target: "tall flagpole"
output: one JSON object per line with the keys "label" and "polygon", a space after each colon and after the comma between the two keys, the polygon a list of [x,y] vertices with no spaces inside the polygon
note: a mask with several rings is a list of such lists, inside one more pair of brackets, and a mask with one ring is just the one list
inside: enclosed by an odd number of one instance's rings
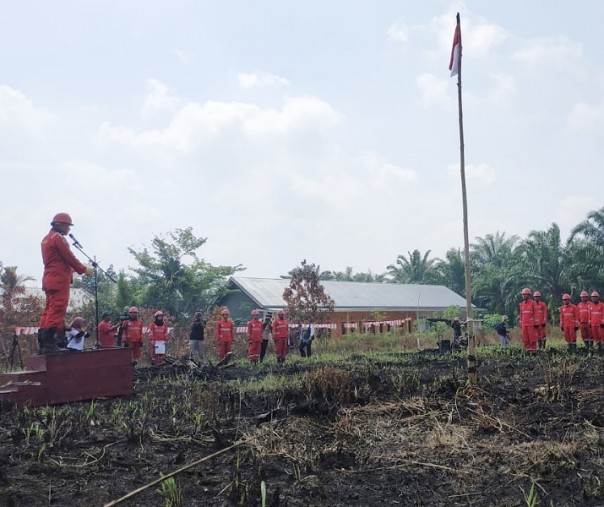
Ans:
{"label": "tall flagpole", "polygon": [[[460,169],[462,193],[464,240],[465,297],[466,301],[466,318],[468,338],[467,363],[468,377],[471,384],[477,383],[477,372],[475,350],[475,334],[472,310],[472,299],[469,248],[468,214],[465,169],[464,135],[463,124],[462,89],[462,42],[460,24],[460,16],[458,12],[456,18],[457,23],[454,41],[453,52],[457,51],[457,61],[452,60],[450,66],[455,65],[455,67],[452,71],[457,70],[458,105],[459,117],[460,159]],[[456,42],[459,47],[455,47]]]}

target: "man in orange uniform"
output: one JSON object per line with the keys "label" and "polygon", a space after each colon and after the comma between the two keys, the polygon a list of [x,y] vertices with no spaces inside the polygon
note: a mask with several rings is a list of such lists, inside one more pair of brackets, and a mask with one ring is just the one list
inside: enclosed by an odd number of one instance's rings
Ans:
{"label": "man in orange uniform", "polygon": [[251,313],[252,319],[247,324],[248,350],[248,358],[253,364],[257,364],[260,355],[263,336],[263,324],[259,319],[259,311],[255,309]]}
{"label": "man in orange uniform", "polygon": [[541,295],[539,291],[534,291],[533,296],[535,303],[535,321],[537,326],[536,328],[536,336],[539,349],[545,349],[546,345],[546,331],[547,317],[548,311],[547,306],[541,299]]}
{"label": "man in orange uniform", "polygon": [[66,213],[58,213],[53,218],[50,231],[42,240],[41,246],[44,269],[42,287],[46,297],[46,303],[40,319],[39,340],[43,354],[61,351],[57,344],[58,337],[63,337],[65,333],[65,317],[69,301],[70,291],[74,270],[79,274],[93,275],[93,269],[82,264],[73,254],[65,237],[73,224],[70,216]]}
{"label": "man in orange uniform", "polygon": [[592,305],[590,310],[590,314],[591,336],[593,340],[597,345],[599,355],[604,355],[604,304],[601,303],[599,293],[595,290],[591,295]]}
{"label": "man in orange uniform", "polygon": [[157,311],[154,315],[154,319],[149,328],[149,333],[150,353],[152,364],[157,365],[163,364],[166,350],[166,343],[168,340],[168,326],[165,322],[163,312]]}
{"label": "man in orange uniform", "polygon": [[528,288],[524,288],[521,292],[522,300],[519,305],[519,312],[522,335],[523,345],[527,353],[532,354],[537,353],[537,344],[536,329],[538,326],[535,320],[535,302],[531,298],[531,290]]}
{"label": "man in orange uniform", "polygon": [[591,337],[590,318],[589,316],[592,302],[588,300],[589,296],[587,291],[583,290],[580,294],[580,301],[577,305],[579,313],[579,322],[581,337],[588,351],[592,349],[593,342]]}
{"label": "man in orange uniform", "polygon": [[277,312],[277,319],[273,322],[272,329],[272,333],[278,364],[284,364],[288,350],[289,324],[285,317],[285,311],[282,309]]}
{"label": "man in orange uniform", "polygon": [[143,324],[139,317],[139,313],[138,308],[133,306],[129,310],[129,319],[123,321],[121,326],[122,334],[122,342],[124,346],[132,349],[132,354],[134,362],[137,363],[141,357],[142,347]]}
{"label": "man in orange uniform", "polygon": [[560,315],[560,328],[563,332],[565,340],[567,344],[569,353],[576,351],[576,333],[579,327],[579,314],[578,309],[575,305],[571,303],[571,299],[569,294],[563,294],[562,298],[563,304],[559,309]]}
{"label": "man in orange uniform", "polygon": [[218,345],[218,353],[219,361],[222,361],[228,357],[226,356],[231,354],[232,346],[235,335],[235,326],[233,321],[229,319],[230,312],[226,308],[221,311],[221,319],[216,324],[216,338]]}
{"label": "man in orange uniform", "polygon": [[120,324],[112,325],[110,319],[110,314],[107,312],[102,312],[102,320],[99,324],[97,329],[98,333],[98,340],[99,348],[108,348],[115,347],[115,342],[114,333]]}

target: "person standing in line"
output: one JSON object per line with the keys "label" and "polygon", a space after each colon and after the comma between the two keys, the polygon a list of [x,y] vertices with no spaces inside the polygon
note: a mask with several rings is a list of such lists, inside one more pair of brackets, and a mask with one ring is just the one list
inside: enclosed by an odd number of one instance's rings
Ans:
{"label": "person standing in line", "polygon": [[559,309],[560,317],[560,329],[563,331],[564,337],[568,347],[568,351],[572,353],[576,351],[576,336],[579,325],[579,314],[576,305],[572,304],[570,294],[563,294],[562,298],[563,304]]}
{"label": "person standing in line", "polygon": [[102,319],[97,328],[98,338],[98,344],[99,348],[110,348],[115,347],[115,343],[114,334],[115,330],[119,327],[119,324],[113,325],[111,324],[110,315],[108,312],[103,312],[101,316]]}
{"label": "person standing in line", "polygon": [[40,326],[38,332],[38,339],[41,353],[45,354],[63,351],[58,345],[58,340],[64,337],[66,328],[65,321],[70,293],[70,287],[73,280],[73,272],[92,276],[94,272],[92,267],[87,267],[74,256],[65,237],[73,225],[70,215],[66,213],[56,213],[51,222],[51,229],[41,242],[41,247],[44,270],[42,281],[42,288],[46,297],[45,306],[40,318]]}
{"label": "person standing in line", "polygon": [[579,324],[581,337],[588,352],[592,350],[593,343],[590,322],[590,310],[593,303],[588,299],[589,295],[587,291],[583,290],[580,294],[580,301],[577,305],[579,313]]}
{"label": "person standing in line", "polygon": [[128,315],[129,313],[129,319],[123,321],[121,325],[123,346],[131,348],[134,363],[136,364],[140,359],[142,351],[143,331],[143,324],[139,317],[139,312],[138,308],[133,306],[129,308]]}
{"label": "person standing in line", "polygon": [[272,323],[270,314],[267,314],[264,319],[262,324],[263,328],[262,339],[260,354],[260,363],[264,360],[268,346],[269,340],[271,336]]}
{"label": "person standing in line", "polygon": [[538,326],[535,320],[535,302],[531,298],[531,290],[528,288],[524,288],[521,292],[522,300],[519,305],[519,313],[523,344],[525,351],[529,354],[535,354],[537,351],[537,346],[536,329]]}
{"label": "person standing in line", "polygon": [[259,319],[259,311],[255,309],[251,313],[252,318],[247,324],[248,352],[248,357],[251,363],[257,364],[260,356],[263,338],[263,324]]}
{"label": "person standing in line", "polygon": [[191,328],[189,338],[189,356],[191,361],[201,364],[205,364],[205,352],[204,348],[205,342],[205,328],[206,324],[201,311],[197,311],[194,316],[193,322]]}
{"label": "person standing in line", "polygon": [[278,364],[284,364],[288,350],[289,328],[289,324],[285,317],[285,311],[282,309],[277,312],[277,319],[273,322],[272,329],[272,333]]}
{"label": "person standing in line", "polygon": [[312,351],[312,342],[314,339],[314,327],[310,324],[303,328],[300,337],[300,343],[299,348],[301,357],[311,357]]}
{"label": "person standing in line", "polygon": [[167,324],[164,320],[164,315],[162,311],[156,311],[154,315],[154,319],[149,328],[149,335],[150,355],[152,364],[157,365],[163,365],[166,351],[166,343],[168,340],[169,329]]}
{"label": "person standing in line", "polygon": [[535,302],[535,309],[536,335],[538,345],[538,349],[546,349],[546,328],[548,313],[548,309],[546,303],[541,300],[541,294],[538,290],[533,293],[533,297]]}
{"label": "person standing in line", "polygon": [[218,346],[218,355],[219,361],[222,361],[232,354],[232,346],[235,336],[235,326],[233,321],[229,318],[230,314],[229,309],[225,308],[221,311],[221,319],[216,324],[216,338]]}
{"label": "person standing in line", "polygon": [[509,347],[510,343],[510,339],[509,332],[507,328],[508,317],[504,315],[502,318],[501,322],[496,325],[495,329],[500,339],[500,343],[501,347],[505,348]]}
{"label": "person standing in line", "polygon": [[599,356],[600,355],[604,355],[604,304],[601,303],[599,293],[595,290],[591,295],[592,305],[590,309],[590,313],[591,335],[594,342],[597,346]]}

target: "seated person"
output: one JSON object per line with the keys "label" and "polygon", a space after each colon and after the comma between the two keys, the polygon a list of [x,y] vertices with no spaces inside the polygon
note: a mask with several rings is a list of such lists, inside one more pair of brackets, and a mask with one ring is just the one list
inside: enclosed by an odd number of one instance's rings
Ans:
{"label": "seated person", "polygon": [[85,339],[90,336],[89,330],[91,329],[92,324],[88,325],[85,330],[85,320],[81,317],[74,318],[66,332],[67,343],[66,348],[71,351],[83,351],[84,347]]}

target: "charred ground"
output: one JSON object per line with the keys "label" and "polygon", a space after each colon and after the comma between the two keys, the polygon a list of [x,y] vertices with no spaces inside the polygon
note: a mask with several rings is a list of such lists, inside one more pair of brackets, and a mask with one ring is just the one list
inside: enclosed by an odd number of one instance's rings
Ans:
{"label": "charred ground", "polygon": [[17,409],[3,406],[0,415],[0,506],[72,505],[85,506],[104,505],[164,475],[235,444],[233,448],[175,476],[172,484],[155,485],[123,504],[136,506],[169,505],[180,497],[182,506],[211,505],[349,506],[358,505],[526,505],[532,489],[539,505],[589,506],[604,505],[604,399],[602,357],[569,356],[555,350],[534,359],[514,350],[505,352],[487,351],[481,354],[479,385],[467,387],[463,357],[427,354],[381,353],[293,364],[280,368],[270,362],[256,369],[243,364],[223,370],[214,368],[192,369],[185,362],[136,370],[135,396],[51,407]]}

